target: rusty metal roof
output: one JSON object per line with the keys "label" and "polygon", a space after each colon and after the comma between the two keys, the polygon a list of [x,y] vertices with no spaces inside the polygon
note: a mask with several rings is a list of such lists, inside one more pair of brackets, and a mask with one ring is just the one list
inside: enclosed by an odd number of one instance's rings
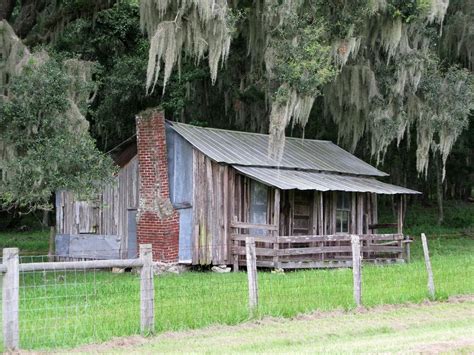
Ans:
{"label": "rusty metal roof", "polygon": [[236,166],[232,166],[242,173],[250,177],[267,185],[274,186],[284,190],[298,189],[299,190],[338,191],[364,192],[368,192],[380,194],[420,194],[420,192],[382,182],[370,177],[361,177],[328,173],[322,173],[289,169]]}
{"label": "rusty metal roof", "polygon": [[386,176],[387,174],[382,172],[329,141],[294,138],[286,138],[283,156],[280,162],[275,160],[268,155],[268,147],[269,135],[200,127],[180,123],[168,122],[173,129],[196,148],[216,162],[242,166],[275,167],[351,174],[355,175],[378,176]]}

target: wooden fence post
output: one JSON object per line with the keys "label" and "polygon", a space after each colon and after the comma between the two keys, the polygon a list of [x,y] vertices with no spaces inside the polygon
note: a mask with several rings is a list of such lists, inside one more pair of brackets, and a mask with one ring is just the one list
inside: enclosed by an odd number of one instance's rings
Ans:
{"label": "wooden fence post", "polygon": [[410,248],[411,241],[410,236],[407,235],[405,238],[404,243],[405,259],[406,263],[410,263],[411,261],[411,252]]}
{"label": "wooden fence post", "polygon": [[154,289],[152,249],[152,244],[140,244],[140,258],[143,262],[140,275],[140,285],[141,331],[143,335],[149,334],[154,332]]}
{"label": "wooden fence post", "polygon": [[13,352],[19,350],[19,252],[18,248],[7,248],[3,250],[3,263],[7,269],[6,273],[3,275],[2,292],[3,330],[4,350],[7,352]]}
{"label": "wooden fence post", "polygon": [[360,240],[359,235],[351,235],[352,255],[353,282],[353,293],[355,302],[358,308],[361,306],[361,265],[360,244]]}
{"label": "wooden fence post", "polygon": [[256,257],[255,242],[252,237],[246,237],[246,259],[247,269],[248,283],[249,301],[249,305],[250,311],[253,316],[258,305],[258,287],[257,276]]}
{"label": "wooden fence post", "polygon": [[425,262],[426,267],[428,276],[428,289],[431,300],[435,298],[435,288],[433,274],[430,259],[427,240],[426,235],[422,232],[421,237]]}

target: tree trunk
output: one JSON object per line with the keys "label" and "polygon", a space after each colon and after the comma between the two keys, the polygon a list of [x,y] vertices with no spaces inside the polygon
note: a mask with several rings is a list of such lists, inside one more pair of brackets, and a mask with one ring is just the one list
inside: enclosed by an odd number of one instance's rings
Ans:
{"label": "tree trunk", "polygon": [[22,0],[19,14],[13,26],[16,34],[21,38],[25,38],[27,35],[35,25],[37,21],[37,17],[40,12],[44,9],[46,5],[46,1],[40,0]]}
{"label": "tree trunk", "polygon": [[15,6],[15,0],[4,0],[0,1],[0,20],[5,20],[9,21],[12,13]]}
{"label": "tree trunk", "polygon": [[48,210],[43,210],[42,222],[42,226],[44,227],[48,227],[50,223],[49,222],[49,215],[50,211]]}
{"label": "tree trunk", "polygon": [[442,170],[442,166],[440,162],[440,158],[437,154],[435,158],[436,180],[437,201],[438,209],[438,225],[442,224],[444,220],[443,196],[443,189]]}

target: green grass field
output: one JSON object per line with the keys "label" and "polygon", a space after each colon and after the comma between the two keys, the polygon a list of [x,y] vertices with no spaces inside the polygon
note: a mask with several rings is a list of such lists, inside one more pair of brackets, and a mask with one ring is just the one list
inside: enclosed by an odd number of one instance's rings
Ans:
{"label": "green grass field", "polygon": [[28,255],[32,254],[41,255],[45,255],[48,253],[49,241],[49,235],[50,233],[48,229],[43,230],[39,229],[39,230],[28,231],[22,232],[0,232],[0,249],[7,248],[16,247],[20,249],[21,255]]}
{"label": "green grass field", "polygon": [[[29,273],[21,276],[20,309],[21,348],[28,349],[70,348],[83,344],[102,342],[114,337],[139,334],[139,276],[131,273],[115,274],[108,272],[86,272],[78,270],[74,272]],[[427,209],[420,206],[413,206],[409,209],[406,221],[407,233],[415,238],[412,249],[412,263],[407,265],[379,266],[363,266],[363,305],[370,307],[387,304],[418,303],[427,298],[426,275],[418,232],[424,231],[428,236],[438,299],[443,300],[453,295],[474,294],[474,240],[472,233],[474,206],[458,203],[448,208],[446,214],[447,226],[436,226],[436,208]],[[234,325],[248,320],[250,316],[247,307],[247,281],[245,273],[218,274],[207,272],[191,272],[181,275],[166,275],[155,278],[156,332],[202,328],[214,324]],[[355,307],[352,297],[352,271],[348,269],[332,270],[310,270],[280,274],[259,271],[259,308],[256,316],[292,317],[298,314],[316,311],[349,310]],[[49,231],[40,232],[0,233],[0,247],[19,247],[22,255],[45,255],[48,248]],[[390,220],[389,211],[381,211],[382,219]],[[36,257],[24,257],[23,262],[33,261]]]}
{"label": "green grass field", "polygon": [[88,346],[77,349],[81,353],[99,352],[123,354],[174,353],[186,354],[193,353],[218,354],[267,353],[285,354],[292,353],[333,353],[338,354],[349,353],[444,353],[471,354],[474,350],[474,297],[459,301],[398,307],[379,307],[366,312],[351,312],[347,313],[335,312],[314,314],[290,320],[273,318],[257,322],[250,322],[237,326],[227,326],[211,327],[194,331],[165,333],[156,337],[148,339],[137,337],[112,341],[104,344]]}
{"label": "green grass field", "polygon": [[[85,272],[79,270],[75,272],[37,273],[24,274],[21,279],[20,310],[21,348],[28,349],[70,348],[82,344],[102,342],[117,336],[139,334],[139,276],[131,273],[115,274],[108,272]],[[167,275],[155,278],[156,332],[200,328],[214,324],[237,324],[250,319],[247,307],[247,282],[245,273],[218,274],[206,272],[191,272],[179,275]],[[259,308],[257,317],[267,316],[288,317],[317,310],[349,310],[355,307],[352,297],[352,275],[350,269],[332,270],[311,270],[278,274],[267,272],[259,272]],[[363,270],[363,304],[369,307],[385,304],[418,303],[427,298],[426,275],[420,249],[420,241],[416,240],[413,247],[413,263],[406,265],[382,266],[365,266]],[[453,295],[474,294],[474,239],[467,237],[429,238],[438,300]]]}

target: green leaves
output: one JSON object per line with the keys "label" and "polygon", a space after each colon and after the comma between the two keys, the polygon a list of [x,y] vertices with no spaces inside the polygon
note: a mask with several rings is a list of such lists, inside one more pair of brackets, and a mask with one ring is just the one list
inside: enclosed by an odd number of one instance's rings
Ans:
{"label": "green leaves", "polygon": [[320,92],[321,86],[334,78],[336,74],[335,66],[332,64],[331,47],[324,36],[325,32],[325,27],[322,23],[312,22],[308,22],[303,20],[296,24],[283,27],[276,36],[272,38],[271,45],[273,49],[274,59],[273,58],[275,76],[279,81],[287,84],[302,94],[317,96]]}
{"label": "green leaves", "polygon": [[14,158],[0,161],[0,165],[6,172],[6,179],[0,182],[0,208],[25,208],[30,210],[47,207],[54,192],[60,189],[69,189],[88,196],[95,193],[105,183],[113,178],[114,169],[111,159],[98,151],[87,130],[88,124],[81,115],[71,96],[71,88],[75,89],[74,97],[81,97],[81,90],[87,90],[87,84],[81,85],[81,81],[69,74],[62,64],[53,59],[49,59],[43,64],[30,64],[25,67],[20,75],[13,77],[9,89],[9,98],[0,103],[0,140],[13,154]]}

